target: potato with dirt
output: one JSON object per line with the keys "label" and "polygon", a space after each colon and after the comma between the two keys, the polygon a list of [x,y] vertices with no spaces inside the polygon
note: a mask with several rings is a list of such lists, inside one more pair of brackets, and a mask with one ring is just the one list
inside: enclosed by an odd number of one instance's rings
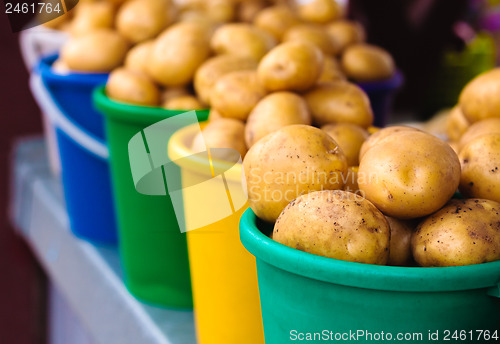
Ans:
{"label": "potato with dirt", "polygon": [[345,157],[337,143],[327,134],[320,129],[305,125],[290,125],[282,128],[266,136],[254,144],[248,152],[243,162],[249,205],[258,217],[268,222],[274,222],[287,204],[300,195],[314,191],[342,189],[344,184],[342,176],[347,172],[347,165]]}
{"label": "potato with dirt", "polygon": [[359,159],[361,160],[365,153],[372,148],[385,140],[386,138],[391,136],[391,135],[406,131],[420,131],[420,130],[412,127],[404,126],[390,126],[377,131],[370,136],[363,144],[360,150]]}
{"label": "potato with dirt", "polygon": [[348,166],[359,166],[359,152],[364,142],[369,136],[368,132],[363,128],[359,126],[348,123],[339,123],[335,124],[329,124],[320,128],[327,133],[338,143],[345,155],[347,160]]}
{"label": "potato with dirt", "polygon": [[386,216],[386,219],[389,225],[391,234],[390,245],[390,254],[388,262],[388,265],[397,266],[407,266],[411,265],[413,260],[411,246],[411,240],[415,226],[417,226],[411,221],[405,221]]}
{"label": "potato with dirt", "polygon": [[411,245],[414,258],[420,266],[429,267],[439,267],[468,265],[485,263],[500,260],[500,203],[489,200],[479,199],[465,199],[463,200],[452,200],[443,208],[420,223],[412,237]]}
{"label": "potato with dirt", "polygon": [[460,138],[459,143],[459,149],[461,149],[474,139],[483,135],[496,133],[500,134],[500,118],[490,118],[485,120],[480,121],[473,124],[466,130]]}
{"label": "potato with dirt", "polygon": [[390,232],[389,226],[383,214],[369,201],[357,195],[339,190],[327,190],[305,194],[289,203],[276,221],[273,232],[273,240],[290,247],[306,252],[330,258],[361,263],[385,265],[389,258]]}

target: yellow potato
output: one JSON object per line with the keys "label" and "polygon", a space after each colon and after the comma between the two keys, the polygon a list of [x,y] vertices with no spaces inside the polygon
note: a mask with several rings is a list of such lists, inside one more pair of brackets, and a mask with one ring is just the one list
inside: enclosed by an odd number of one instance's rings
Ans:
{"label": "yellow potato", "polygon": [[415,128],[404,126],[390,126],[392,127],[387,127],[377,131],[373,133],[363,144],[360,150],[359,159],[361,160],[366,152],[375,146],[382,142],[388,137],[394,134],[404,131],[421,131]]}
{"label": "yellow potato", "polygon": [[359,166],[349,166],[345,175],[343,176],[345,184],[343,188],[343,190],[349,192],[357,194],[363,197],[364,197],[360,192],[358,182],[358,178]]}
{"label": "yellow potato", "polygon": [[313,120],[316,124],[321,125],[332,123],[350,123],[366,128],[373,124],[373,114],[368,96],[365,93],[361,88],[351,83],[343,81],[339,81],[318,85],[304,95],[313,116]]}
{"label": "yellow potato", "polygon": [[224,75],[231,72],[242,70],[255,70],[258,64],[256,60],[250,57],[247,57],[227,54],[214,57],[204,62],[196,72],[194,80],[194,87],[199,98],[206,104],[210,104],[210,96],[217,80]]}
{"label": "yellow potato", "polygon": [[336,1],[328,0],[311,0],[307,1],[302,1],[298,2],[297,10],[299,17],[303,20],[310,22],[322,24],[339,19],[342,15],[342,10],[340,6]]}
{"label": "yellow potato", "polygon": [[128,49],[128,44],[120,35],[113,31],[104,29],[92,31],[84,35],[72,38],[65,44],[61,50],[61,59],[73,71],[105,73],[110,71],[122,64]]}
{"label": "yellow potato", "polygon": [[341,150],[334,140],[320,129],[305,125],[290,125],[282,128],[268,135],[254,144],[248,152],[243,162],[249,205],[258,217],[269,222],[274,222],[288,203],[300,195],[314,191],[342,189],[343,185],[342,175],[346,173],[347,165],[345,158]]}
{"label": "yellow potato", "polygon": [[282,244],[305,252],[336,259],[361,263],[385,265],[389,257],[389,251],[390,231],[389,226],[382,213],[375,206],[365,199],[359,196],[339,190],[325,190],[300,196],[289,204],[283,211],[276,222],[273,233],[273,239]]}
{"label": "yellow potato", "polygon": [[91,31],[101,29],[112,29],[114,20],[114,8],[109,2],[90,2],[88,3],[83,3],[76,7],[77,11],[75,16],[71,22],[69,29],[72,36],[78,36],[83,35]]}
{"label": "yellow potato", "polygon": [[139,72],[126,70],[125,68],[118,68],[111,72],[106,85],[106,94],[112,99],[123,102],[140,105],[155,106],[159,104],[159,92],[155,84],[145,75]]}
{"label": "yellow potato", "polygon": [[223,25],[216,30],[211,41],[211,47],[216,54],[232,54],[240,56],[249,57],[253,58],[258,61],[270,50],[276,45],[276,40],[267,32],[251,25],[246,23],[234,23]]}
{"label": "yellow potato", "polygon": [[175,8],[163,0],[129,0],[121,6],[117,14],[116,23],[116,27],[119,33],[132,42],[135,43],[143,42],[156,36],[173,21]]}
{"label": "yellow potato", "polygon": [[169,100],[163,103],[162,107],[166,109],[177,110],[201,110],[206,109],[206,106],[201,103],[195,96],[189,95],[183,95]]}
{"label": "yellow potato", "polygon": [[259,140],[265,136],[285,126],[296,124],[302,124],[311,125],[311,117],[306,103],[303,98],[294,93],[286,92],[276,92],[265,97],[257,104],[249,115],[245,129],[245,142],[249,148]]}
{"label": "yellow potato", "polygon": [[37,14],[36,19],[37,23],[42,23],[43,26],[51,29],[62,30],[64,26],[68,24],[69,22],[73,17],[73,11],[70,11],[51,20],[47,21],[46,21],[49,14],[48,15],[45,11],[41,11],[43,12]]}
{"label": "yellow potato", "polygon": [[324,66],[322,72],[318,81],[318,83],[328,83],[328,82],[344,80],[347,78],[342,71],[339,63],[335,57],[329,56],[325,56],[324,61]]}
{"label": "yellow potato", "polygon": [[220,23],[226,23],[234,21],[236,17],[236,8],[235,3],[230,0],[211,0],[205,2],[204,6],[205,12],[208,17],[215,22]]}
{"label": "yellow potato", "polygon": [[311,43],[303,42],[286,42],[276,47],[265,56],[260,63],[258,69],[259,80],[268,91],[304,91],[310,88],[316,83],[320,76],[323,68],[323,55],[320,49]]}
{"label": "yellow potato", "polygon": [[500,224],[499,220],[500,204],[493,201],[478,199],[467,199],[463,200],[453,200],[440,210],[423,221],[417,228],[413,235],[411,244],[414,258],[420,266],[430,267],[459,266],[485,263],[500,260]]}
{"label": "yellow potato", "polygon": [[415,226],[409,221],[405,221],[386,216],[386,219],[389,225],[391,234],[390,243],[390,254],[388,262],[388,265],[399,266],[409,266],[412,262],[411,240],[413,232]]}
{"label": "yellow potato", "polygon": [[457,190],[460,180],[460,163],[456,154],[447,143],[427,133],[415,131],[404,131],[392,135],[370,149],[362,157],[359,168],[358,184],[365,197],[386,215],[400,219],[411,219],[428,215],[438,210],[448,202]]}
{"label": "yellow potato", "polygon": [[300,21],[295,14],[288,6],[278,5],[267,8],[263,10],[256,16],[254,21],[254,25],[268,32],[274,36],[276,40],[281,41],[284,34],[288,29],[300,23]]}
{"label": "yellow potato", "polygon": [[246,22],[250,23],[254,21],[254,20],[267,6],[267,2],[263,0],[255,0],[253,1],[243,1],[238,4],[237,11],[237,17],[239,22]]}
{"label": "yellow potato", "polygon": [[226,74],[217,80],[211,93],[210,102],[213,108],[220,112],[222,116],[246,121],[248,116],[254,107],[266,94],[266,92],[259,82],[255,71],[247,70],[237,71]]}
{"label": "yellow potato", "polygon": [[210,109],[208,120],[209,121],[213,121],[217,120],[221,118],[224,118],[218,111],[214,109]]}
{"label": "yellow potato", "polygon": [[385,50],[376,46],[365,44],[355,44],[346,48],[342,56],[341,63],[344,71],[348,77],[354,80],[362,82],[383,80],[392,77],[395,72],[395,64],[391,55]]}
{"label": "yellow potato", "polygon": [[470,142],[476,138],[485,134],[500,133],[500,118],[488,118],[490,119],[483,120],[475,123],[470,126],[461,137],[459,141],[459,149],[461,149]]}
{"label": "yellow potato", "polygon": [[177,98],[183,96],[191,95],[190,91],[185,87],[183,86],[179,86],[175,87],[170,87],[165,89],[161,92],[160,99],[162,104],[165,103],[174,98]]}
{"label": "yellow potato", "polygon": [[301,41],[308,42],[314,44],[319,48],[320,48],[325,55],[335,55],[340,52],[340,48],[336,41],[334,41],[322,27],[311,24],[299,24],[301,25],[296,25],[287,30],[283,36],[282,41],[284,42],[297,41]]}
{"label": "yellow potato", "polygon": [[359,126],[348,123],[339,123],[337,124],[329,124],[322,127],[321,129],[330,135],[337,143],[345,154],[348,166],[359,166],[359,153],[362,145],[369,136],[368,132],[363,128]]}
{"label": "yellow potato", "polygon": [[500,117],[500,111],[497,110],[500,108],[500,97],[498,96],[500,93],[500,68],[496,68],[480,75],[467,84],[460,94],[459,103],[465,117],[471,124],[481,120],[489,118],[496,118]]}
{"label": "yellow potato", "polygon": [[[243,139],[244,135],[244,124],[240,121],[234,119],[222,118],[215,121],[209,122],[205,128],[194,139],[192,145],[192,150],[195,152],[202,152],[207,150],[207,148],[228,148],[236,150],[242,157],[245,157],[247,150]],[[218,158],[224,159],[224,155],[218,154]],[[229,151],[227,154],[228,157],[233,156]]]}
{"label": "yellow potato", "polygon": [[460,190],[463,195],[467,197],[471,197],[482,198],[500,202],[500,132],[493,134],[486,134],[476,138],[471,141],[461,149],[459,156],[462,167],[462,171],[460,183]]}
{"label": "yellow potato", "polygon": [[150,40],[151,41],[146,41],[138,44],[131,48],[125,57],[125,61],[124,65],[127,69],[141,72],[147,74],[149,59],[150,54],[154,45],[154,41]]}
{"label": "yellow potato", "polygon": [[171,26],[160,35],[156,40],[150,55],[150,62],[148,66],[148,74],[157,82],[165,86],[181,86],[186,85],[191,82],[198,67],[207,59],[210,54],[210,50],[209,43],[211,35],[211,28],[204,23],[194,22],[181,22]]}
{"label": "yellow potato", "polygon": [[469,128],[470,124],[463,114],[463,113],[458,105],[452,109],[448,115],[446,123],[446,132],[449,139],[453,141],[458,141],[461,137],[467,130]]}
{"label": "yellow potato", "polygon": [[336,41],[340,51],[345,50],[349,45],[365,42],[366,36],[364,29],[360,23],[352,21],[344,20],[338,20],[340,21],[335,21],[326,25],[325,29],[332,39]]}

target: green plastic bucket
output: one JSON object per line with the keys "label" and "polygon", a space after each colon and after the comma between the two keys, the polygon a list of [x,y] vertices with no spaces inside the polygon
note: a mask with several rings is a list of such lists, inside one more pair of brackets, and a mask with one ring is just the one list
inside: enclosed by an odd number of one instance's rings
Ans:
{"label": "green plastic bucket", "polygon": [[[192,308],[192,297],[187,250],[186,233],[181,233],[169,195],[149,195],[138,192],[134,183],[129,156],[129,141],[146,128],[160,121],[177,115],[186,111],[172,111],[153,107],[135,106],[114,101],[108,98],[102,87],[96,89],[93,96],[95,105],[105,116],[106,132],[110,154],[111,176],[118,220],[119,246],[125,283],[130,292],[140,300],[159,306],[178,308]],[[200,121],[207,120],[208,111],[197,111],[196,115]],[[162,147],[167,160],[167,144]],[[169,174],[175,169],[171,165]],[[180,168],[177,173],[180,179]],[[167,136],[164,142],[168,142]]]}
{"label": "green plastic bucket", "polygon": [[272,229],[269,224],[262,223],[249,208],[240,219],[240,237],[243,244],[256,258],[262,311],[266,344],[279,344],[304,340],[312,338],[318,341],[355,341],[374,342],[386,340],[399,341],[444,343],[455,341],[454,334],[460,343],[494,342],[495,330],[500,340],[500,261],[478,265],[440,268],[413,268],[370,265],[337,260],[314,255],[279,244],[266,236]]}

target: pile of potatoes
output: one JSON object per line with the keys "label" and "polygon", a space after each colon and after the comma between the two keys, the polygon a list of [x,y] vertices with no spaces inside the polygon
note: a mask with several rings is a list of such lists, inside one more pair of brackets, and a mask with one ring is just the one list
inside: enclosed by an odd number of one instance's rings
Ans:
{"label": "pile of potatoes", "polygon": [[[281,128],[256,142],[247,153],[243,163],[250,206],[258,217],[274,224],[273,239],[292,248],[327,257],[363,263],[383,265],[437,267],[478,264],[500,260],[500,97],[500,69],[496,69],[477,77],[464,88],[457,106],[448,116],[448,133],[451,143],[416,128],[400,126],[388,127],[354,139],[352,132],[338,128],[339,124],[325,126],[320,129],[304,124],[293,125]],[[349,162],[350,150],[358,152],[358,167]],[[340,138],[348,134],[349,149]]]}

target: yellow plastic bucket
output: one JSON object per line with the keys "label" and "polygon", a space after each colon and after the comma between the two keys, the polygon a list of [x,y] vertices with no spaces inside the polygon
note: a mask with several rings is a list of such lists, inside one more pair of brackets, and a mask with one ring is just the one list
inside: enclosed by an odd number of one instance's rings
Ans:
{"label": "yellow plastic bucket", "polygon": [[[188,251],[190,264],[198,344],[219,344],[223,343],[256,344],[264,343],[264,338],[255,259],[242,245],[239,238],[239,220],[249,204],[245,201],[242,207],[220,221],[187,232]],[[225,171],[226,190],[242,190],[241,173],[241,164],[225,167],[222,161],[211,161],[212,166],[189,149],[193,138],[201,128],[196,124],[177,131],[170,139],[168,153],[171,160],[180,166],[182,179],[182,191],[185,219],[187,227],[210,215],[210,207],[200,207],[196,193],[186,191],[190,186],[204,184],[202,193],[210,195],[221,195],[220,183],[202,183],[212,179],[214,165]]]}

